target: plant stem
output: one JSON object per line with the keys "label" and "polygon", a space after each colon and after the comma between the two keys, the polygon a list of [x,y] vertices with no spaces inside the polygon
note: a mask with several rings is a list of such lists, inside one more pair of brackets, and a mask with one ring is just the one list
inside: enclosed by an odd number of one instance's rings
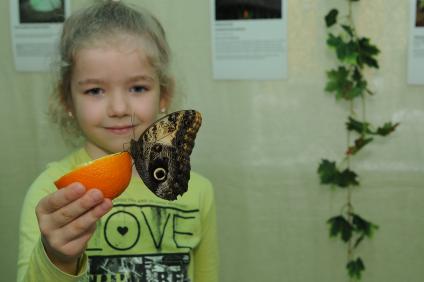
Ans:
{"label": "plant stem", "polygon": [[[367,86],[368,82],[364,73],[367,67],[378,68],[378,62],[376,57],[379,52],[378,48],[369,42],[369,38],[358,35],[354,19],[354,5],[360,0],[346,0],[347,12],[343,12],[343,17],[337,19],[338,9],[332,9],[325,18],[328,29],[335,24],[340,29],[339,34],[330,33],[327,40],[327,46],[335,49],[338,60],[338,71],[331,70],[331,77],[328,72],[326,91],[336,94],[336,99],[341,97],[348,102],[347,107],[350,115],[345,127],[347,148],[343,155],[343,159],[336,164],[324,159],[317,170],[321,178],[321,182],[342,188],[346,198],[341,208],[340,215],[330,218],[327,222],[331,223],[330,237],[339,236],[346,246],[348,281],[356,281],[361,280],[361,274],[365,269],[362,258],[358,257],[357,247],[365,237],[370,237],[371,231],[379,227],[364,219],[355,211],[353,204],[354,189],[359,185],[358,176],[350,167],[356,165],[353,161],[353,156],[366,145],[372,141],[375,135],[385,136],[395,130],[398,124],[386,123],[383,127],[374,129],[367,121],[366,94],[374,94]],[[359,97],[361,101],[355,102]],[[424,0],[419,1],[424,4]]]}
{"label": "plant stem", "polygon": [[[346,214],[347,220],[352,226],[352,215],[353,211],[352,198],[352,186],[349,186],[347,190],[347,212]],[[352,260],[353,259],[353,255],[352,238],[350,238],[348,242],[347,256],[347,260],[348,262]],[[354,113],[354,103],[352,99],[350,102],[350,114],[353,115]],[[350,131],[347,131],[348,139],[348,146],[346,147],[349,147],[351,142],[351,135]],[[350,155],[348,155],[347,158],[348,166],[349,170],[351,165],[350,160]]]}
{"label": "plant stem", "polygon": [[[347,190],[347,220],[351,226],[353,224],[353,220],[352,215],[353,211],[352,198],[352,186],[349,186]],[[353,19],[352,2],[348,0],[348,18],[349,24],[352,28],[353,33],[353,37],[355,38],[357,37],[356,32],[356,30]],[[353,246],[352,237],[348,240],[347,259],[348,262],[352,260],[353,260],[354,254]],[[353,116],[355,115],[353,99],[350,102],[350,115]],[[348,147],[349,147],[351,140],[350,131],[348,131]],[[348,167],[350,170],[350,156],[348,156]]]}
{"label": "plant stem", "polygon": [[348,3],[348,19],[351,26],[353,26],[353,17],[352,4],[349,0]]}
{"label": "plant stem", "polygon": [[[365,125],[366,121],[366,103],[364,95],[365,94],[361,95],[362,109],[362,121]],[[363,128],[362,137],[365,138],[366,132],[366,130],[364,126]]]}

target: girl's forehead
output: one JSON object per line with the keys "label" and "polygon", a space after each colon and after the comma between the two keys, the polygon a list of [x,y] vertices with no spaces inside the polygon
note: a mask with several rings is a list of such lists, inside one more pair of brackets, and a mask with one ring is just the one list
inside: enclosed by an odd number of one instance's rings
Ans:
{"label": "girl's forehead", "polygon": [[159,54],[158,48],[147,35],[133,34],[126,33],[124,32],[112,31],[108,34],[102,33],[92,37],[88,39],[77,45],[73,53],[73,58],[76,59],[80,51],[86,49],[111,49],[125,53],[137,52],[140,54],[140,58],[149,60],[150,61],[154,61],[158,58]]}
{"label": "girl's forehead", "polygon": [[75,54],[72,78],[78,80],[89,77],[106,78],[116,80],[124,80],[129,77],[140,76],[148,76],[155,80],[158,79],[157,71],[150,61],[149,57],[141,46],[132,44],[126,44],[122,42],[118,44],[103,44],[82,48]]}
{"label": "girl's forehead", "polygon": [[111,50],[118,51],[124,53],[130,53],[137,52],[140,56],[141,59],[151,59],[155,52],[152,52],[151,44],[145,37],[138,35],[138,36],[127,34],[112,33],[111,35],[107,36],[103,36],[100,38],[93,38],[89,40],[84,43],[78,48],[74,54],[75,59],[78,55],[79,51],[86,49]]}
{"label": "girl's forehead", "polygon": [[85,44],[76,50],[73,57],[74,64],[79,64],[83,60],[87,59],[87,56],[91,58],[99,57],[104,56],[106,60],[110,54],[119,54],[125,56],[130,56],[138,61],[149,65],[153,67],[154,64],[152,63],[155,59],[153,54],[148,47],[142,40],[135,38],[122,37],[120,38],[107,39],[99,40],[95,41],[90,44]]}

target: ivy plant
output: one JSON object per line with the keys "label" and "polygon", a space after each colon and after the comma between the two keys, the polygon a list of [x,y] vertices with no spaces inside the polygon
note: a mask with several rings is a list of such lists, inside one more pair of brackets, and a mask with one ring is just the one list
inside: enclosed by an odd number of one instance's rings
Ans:
{"label": "ivy plant", "polygon": [[325,91],[334,95],[337,100],[348,103],[350,109],[345,124],[347,139],[347,147],[343,154],[338,162],[326,159],[322,159],[317,170],[322,184],[338,188],[347,194],[346,202],[342,204],[341,212],[327,220],[329,227],[329,236],[337,238],[346,244],[347,254],[346,271],[351,280],[360,280],[365,268],[364,260],[358,255],[358,247],[365,239],[369,239],[378,228],[376,224],[360,215],[354,208],[352,200],[352,192],[360,186],[359,177],[352,167],[352,158],[359,154],[377,138],[385,137],[391,134],[397,128],[398,123],[387,122],[379,126],[372,125],[366,118],[366,100],[369,95],[374,95],[374,91],[370,89],[367,79],[366,69],[379,69],[378,56],[380,52],[379,48],[371,42],[370,38],[359,36],[353,18],[353,5],[361,0],[342,0],[347,2],[347,9],[343,16],[338,9],[331,9],[325,17],[325,22],[328,33],[326,44],[334,52],[337,59],[337,64],[334,68],[327,71],[327,79]]}

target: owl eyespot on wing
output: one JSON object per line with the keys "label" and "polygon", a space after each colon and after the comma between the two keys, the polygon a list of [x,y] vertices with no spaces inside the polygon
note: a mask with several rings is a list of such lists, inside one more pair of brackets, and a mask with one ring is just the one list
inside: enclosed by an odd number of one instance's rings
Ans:
{"label": "owl eyespot on wing", "polygon": [[142,180],[149,190],[162,199],[171,200],[176,200],[179,195],[183,195],[188,190],[188,182],[190,178],[190,156],[195,144],[195,139],[202,122],[202,118],[200,113],[194,110],[184,110],[171,113],[163,117],[147,128],[137,140],[131,140],[130,145],[130,153],[134,161],[135,167]]}

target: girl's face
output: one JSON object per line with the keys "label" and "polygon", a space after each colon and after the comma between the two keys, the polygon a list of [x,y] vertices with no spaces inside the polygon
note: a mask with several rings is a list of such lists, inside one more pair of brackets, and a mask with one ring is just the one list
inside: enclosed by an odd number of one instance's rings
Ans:
{"label": "girl's face", "polygon": [[128,148],[128,144],[133,137],[138,138],[145,129],[155,121],[160,108],[166,107],[168,99],[161,97],[159,80],[155,70],[149,63],[144,50],[134,42],[127,40],[120,44],[114,44],[110,46],[97,46],[85,48],[78,51],[75,57],[75,63],[71,83],[71,88],[73,104],[73,113],[86,138],[86,149],[93,159],[104,155],[121,151],[125,148]]}

